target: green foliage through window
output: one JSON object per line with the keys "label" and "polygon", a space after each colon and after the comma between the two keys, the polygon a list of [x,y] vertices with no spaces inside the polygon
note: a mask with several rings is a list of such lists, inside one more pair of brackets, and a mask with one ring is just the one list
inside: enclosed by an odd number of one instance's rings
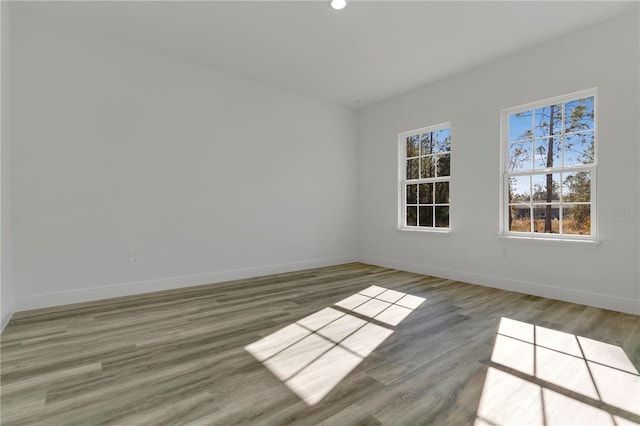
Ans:
{"label": "green foliage through window", "polygon": [[507,188],[506,210],[508,215],[507,232],[583,235],[591,235],[592,197],[592,180],[595,169],[595,96],[583,96],[511,113],[506,118],[508,130],[505,134],[509,138],[505,142],[505,184]]}
{"label": "green foliage through window", "polygon": [[450,186],[451,140],[451,131],[449,127],[436,127],[401,136],[401,141],[404,145],[404,157],[401,161],[404,167],[403,179],[402,218],[403,227],[430,228],[449,228],[450,224],[449,214],[450,210],[449,199]]}

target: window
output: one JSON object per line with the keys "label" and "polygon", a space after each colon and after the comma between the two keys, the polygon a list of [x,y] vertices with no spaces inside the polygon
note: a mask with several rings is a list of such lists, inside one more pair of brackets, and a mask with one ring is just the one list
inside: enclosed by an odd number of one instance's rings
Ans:
{"label": "window", "polygon": [[595,239],[595,183],[597,158],[596,141],[596,89],[581,92],[502,111],[503,181],[503,234],[513,236],[527,236],[543,238],[582,239]]}
{"label": "window", "polygon": [[451,132],[449,123],[442,124],[399,134],[399,172],[400,176],[399,203],[399,228],[414,230],[434,230],[447,231],[450,227],[450,160]]}

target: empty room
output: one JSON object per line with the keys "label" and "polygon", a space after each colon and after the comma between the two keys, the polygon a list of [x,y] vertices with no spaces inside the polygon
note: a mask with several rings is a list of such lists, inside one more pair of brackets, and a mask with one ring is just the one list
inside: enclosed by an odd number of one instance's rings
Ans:
{"label": "empty room", "polygon": [[476,425],[640,425],[640,4],[636,1],[17,1],[1,0],[0,425]]}

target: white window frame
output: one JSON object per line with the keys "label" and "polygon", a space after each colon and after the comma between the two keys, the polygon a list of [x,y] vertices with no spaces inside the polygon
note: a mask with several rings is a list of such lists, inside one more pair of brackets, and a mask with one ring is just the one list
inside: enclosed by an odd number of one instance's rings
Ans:
{"label": "white window frame", "polygon": [[[501,110],[501,165],[500,174],[501,178],[500,215],[500,236],[509,239],[567,243],[587,243],[598,244],[597,233],[597,190],[598,134],[598,103],[597,88],[585,90],[542,100],[515,107],[508,108]],[[516,172],[508,171],[510,134],[509,126],[510,122],[509,118],[511,114],[569,102],[593,96],[594,124],[594,161],[590,164],[565,167],[564,166]],[[573,171],[589,171],[591,176],[590,195],[590,235],[558,234],[535,232],[514,232],[509,230],[509,176],[531,176],[540,174],[545,175],[551,173],[564,173]],[[563,107],[562,116],[562,136],[564,137],[565,112]],[[562,198],[560,204],[560,213],[562,210]]]}
{"label": "white window frame", "polygon": [[[453,158],[453,148],[451,147],[449,153],[450,159],[449,176],[407,180],[406,175],[407,153],[406,141],[408,137],[426,133],[445,129],[449,129],[451,133],[451,140],[453,140],[453,132],[450,122],[445,122],[409,131],[398,134],[398,220],[397,229],[401,231],[422,232],[441,234],[447,234],[451,232],[452,226],[451,191],[451,162]],[[445,204],[441,203],[437,205],[434,201],[434,206],[449,206],[449,227],[438,227],[410,226],[406,225],[406,188],[407,184],[434,183],[437,182],[449,182],[449,203]]]}

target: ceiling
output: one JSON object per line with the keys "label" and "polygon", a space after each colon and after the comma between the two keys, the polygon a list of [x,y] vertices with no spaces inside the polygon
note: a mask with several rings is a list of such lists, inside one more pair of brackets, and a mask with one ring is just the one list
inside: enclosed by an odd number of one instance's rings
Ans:
{"label": "ceiling", "polygon": [[368,104],[472,68],[500,57],[621,14],[638,12],[638,2],[594,1],[469,1],[352,1],[341,11],[332,10],[325,0],[299,1],[140,1],[114,2],[72,1],[12,2],[12,12],[37,15],[64,25],[99,34],[265,83],[351,107]]}

